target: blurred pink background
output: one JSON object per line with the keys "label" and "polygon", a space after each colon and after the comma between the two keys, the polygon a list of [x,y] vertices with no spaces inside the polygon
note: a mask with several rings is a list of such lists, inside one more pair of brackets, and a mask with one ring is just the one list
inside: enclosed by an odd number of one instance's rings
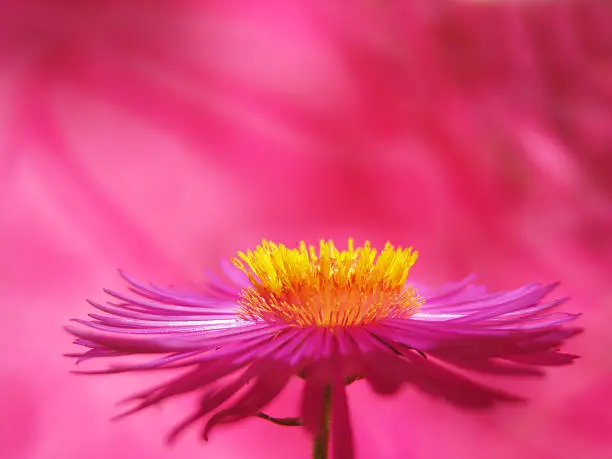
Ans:
{"label": "blurred pink background", "polygon": [[[74,350],[62,328],[69,318],[88,314],[86,299],[103,300],[102,287],[123,288],[115,269],[160,283],[194,284],[203,278],[205,269],[264,238],[291,243],[334,237],[340,246],[348,238],[415,246],[421,254],[413,275],[421,281],[436,284],[476,272],[481,282],[499,290],[534,281],[563,281],[557,294],[573,296],[567,310],[585,313],[580,322],[587,332],[570,342],[566,350],[584,356],[574,366],[552,369],[544,380],[488,380],[531,397],[531,404],[478,415],[460,413],[408,388],[395,398],[380,399],[358,383],[349,392],[359,458],[470,458],[607,459],[612,458],[611,357],[612,286],[612,5],[606,0],[477,1],[427,0],[376,2],[307,1],[109,0],[4,0],[0,5],[0,340],[0,452],[5,459],[216,458],[308,458],[310,445],[301,430],[278,427],[257,419],[215,432],[207,445],[193,431],[170,450],[162,443],[165,432],[192,408],[193,399],[180,400],[113,424],[108,419],[119,411],[114,402],[168,375],[85,377],[68,374],[74,363],[60,355]],[[281,417],[294,415],[296,386],[267,411]]]}

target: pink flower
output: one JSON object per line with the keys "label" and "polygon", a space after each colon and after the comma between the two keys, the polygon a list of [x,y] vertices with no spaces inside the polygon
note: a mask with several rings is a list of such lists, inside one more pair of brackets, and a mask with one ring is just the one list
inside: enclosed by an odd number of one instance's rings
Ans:
{"label": "pink flower", "polygon": [[295,375],[305,379],[299,420],[315,439],[314,458],[327,457],[328,421],[330,415],[334,459],[355,458],[345,385],[362,378],[379,394],[394,394],[405,382],[457,406],[470,409],[488,408],[500,401],[518,401],[518,397],[479,384],[452,369],[511,375],[541,375],[538,366],[570,364],[575,356],[558,352],[557,347],[580,330],[564,326],[578,316],[554,311],[564,300],[542,301],[557,285],[530,284],[512,291],[489,293],[470,278],[435,290],[407,285],[407,276],[418,255],[410,249],[395,248],[388,243],[378,255],[368,242],[356,250],[351,239],[345,252],[337,250],[332,242],[321,241],[319,252],[301,242],[299,249],[291,249],[265,241],[253,251],[239,252],[232,265],[223,264],[223,278],[212,275],[202,292],[190,293],[143,284],[124,275],[134,296],[106,290],[113,300],[106,305],[90,303],[106,315],[90,314],[92,321],[75,320],[89,328],[71,327],[67,329],[78,338],[75,342],[90,349],[83,354],[71,354],[80,360],[135,355],[162,355],[145,363],[119,364],[97,373],[110,373],[189,368],[188,372],[131,398],[140,402],[126,415],[190,391],[205,391],[197,410],[170,433],[171,440],[187,426],[211,414],[202,433],[205,439],[216,424],[237,422],[252,416],[275,420],[261,411],[281,393]]}
{"label": "pink flower", "polygon": [[[358,455],[386,459],[449,457],[459,459],[612,458],[612,413],[604,402],[610,379],[610,268],[612,264],[611,98],[612,40],[609,0],[353,2],[350,9],[340,1],[271,2],[180,0],[69,1],[17,0],[0,2],[0,246],[1,341],[5,352],[1,377],[0,451],[11,457],[83,459],[192,457],[203,453],[224,459],[245,457],[246,453],[280,459],[308,449],[304,429],[289,429],[280,437],[273,426],[256,419],[218,431],[204,451],[191,435],[169,450],[150,438],[160,436],[184,414],[190,400],[180,400],[116,424],[108,423],[118,393],[130,393],[157,376],[145,373],[81,380],[68,374],[69,364],[57,356],[71,350],[62,329],[65,318],[83,315],[82,301],[103,285],[120,291],[117,267],[140,278],[184,285],[199,284],[201,269],[241,247],[252,247],[264,236],[283,241],[358,238],[415,245],[423,255],[413,274],[431,286],[477,271],[480,282],[496,292],[531,282],[561,279],[568,312],[587,312],[579,323],[589,331],[572,341],[572,351],[585,356],[578,367],[557,368],[535,385],[526,378],[500,378],[492,384],[529,397],[529,415],[510,403],[488,413],[469,414],[405,387],[392,397],[379,398],[362,383],[347,387]],[[292,415],[300,383],[293,383],[268,410]]]}

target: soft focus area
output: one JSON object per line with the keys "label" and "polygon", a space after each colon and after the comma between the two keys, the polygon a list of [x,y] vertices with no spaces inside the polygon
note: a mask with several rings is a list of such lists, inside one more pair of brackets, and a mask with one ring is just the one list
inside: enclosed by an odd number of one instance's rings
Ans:
{"label": "soft focus area", "polygon": [[[108,420],[120,411],[115,402],[164,378],[164,374],[94,377],[69,374],[74,363],[61,355],[75,350],[63,328],[69,319],[89,313],[85,299],[103,300],[102,288],[124,289],[117,268],[143,280],[194,288],[218,262],[267,239],[291,245],[333,238],[340,244],[350,236],[382,248],[386,240],[421,252],[410,278],[434,285],[475,273],[493,289],[511,289],[526,283],[562,281],[556,296],[572,296],[565,310],[583,315],[576,324],[586,329],[563,350],[583,356],[571,367],[552,368],[545,378],[488,377],[495,384],[529,397],[531,403],[478,414],[462,413],[409,388],[390,398],[377,397],[357,382],[348,391],[359,459],[608,459],[612,457],[611,358],[612,274],[612,3],[607,0],[393,0],[387,1],[109,0],[5,0],[0,3],[0,261],[0,456],[5,459],[309,458],[309,438],[299,429],[280,427],[255,419],[216,431],[205,444],[194,429],[170,449],[163,443],[166,432],[191,409],[196,399],[188,397],[117,422]],[[298,382],[266,411],[279,417],[295,415]]]}

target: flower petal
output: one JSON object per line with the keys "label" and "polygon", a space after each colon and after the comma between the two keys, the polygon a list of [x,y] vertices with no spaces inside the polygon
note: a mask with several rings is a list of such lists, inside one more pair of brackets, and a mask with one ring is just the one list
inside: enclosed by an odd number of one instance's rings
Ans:
{"label": "flower petal", "polygon": [[306,378],[305,385],[302,393],[300,413],[301,412],[302,425],[314,436],[319,431],[324,420],[323,414],[324,395],[325,389],[327,385],[322,379]]}
{"label": "flower petal", "polygon": [[179,435],[188,427],[199,420],[234,396],[242,387],[255,377],[254,371],[249,371],[250,369],[242,375],[230,383],[219,388],[211,390],[201,399],[199,409],[172,429],[167,438],[167,442],[171,443],[175,442]]}
{"label": "flower petal", "polygon": [[343,376],[340,371],[336,371],[333,378],[331,401],[332,405],[331,414],[331,424],[332,456],[335,459],[355,459],[353,436],[348,404],[346,394],[346,389]]}
{"label": "flower petal", "polygon": [[249,363],[242,361],[237,363],[235,362],[217,361],[209,365],[202,365],[193,369],[189,372],[155,387],[131,396],[122,402],[126,402],[136,400],[141,400],[135,407],[117,416],[117,418],[126,416],[158,403],[171,397],[193,391],[203,387],[236,371]]}
{"label": "flower petal", "polygon": [[410,358],[413,367],[404,372],[404,378],[426,393],[462,408],[473,409],[489,409],[499,402],[521,402],[523,398],[502,391],[484,386],[445,368],[431,359],[424,359],[417,357]]}
{"label": "flower petal", "polygon": [[270,361],[266,361],[258,366],[256,379],[252,386],[232,406],[213,415],[204,428],[203,435],[204,439],[208,440],[209,434],[213,427],[219,424],[236,422],[251,416],[271,402],[285,387],[293,374],[293,370],[289,366]]}
{"label": "flower petal", "polygon": [[363,330],[351,330],[348,334],[354,341],[356,348],[359,349],[363,375],[374,391],[380,394],[392,394],[396,392],[403,382],[399,368],[405,366],[405,362],[398,358],[399,352],[383,340]]}

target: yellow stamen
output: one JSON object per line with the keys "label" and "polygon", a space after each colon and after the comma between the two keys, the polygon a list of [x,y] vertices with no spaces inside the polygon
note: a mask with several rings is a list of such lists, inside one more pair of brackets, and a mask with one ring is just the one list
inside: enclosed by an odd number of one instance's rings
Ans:
{"label": "yellow stamen", "polygon": [[238,252],[238,256],[231,261],[247,275],[252,285],[241,292],[239,316],[245,319],[278,321],[297,326],[309,326],[330,327],[364,325],[386,317],[403,318],[410,316],[422,305],[423,301],[413,288],[406,286],[407,275],[419,255],[411,249],[395,248],[388,242],[379,255],[369,242],[355,249],[353,240],[349,238],[347,250],[339,251],[332,241],[320,241],[318,256],[314,247],[301,242],[298,249],[289,249],[283,245],[264,240],[254,251]]}

